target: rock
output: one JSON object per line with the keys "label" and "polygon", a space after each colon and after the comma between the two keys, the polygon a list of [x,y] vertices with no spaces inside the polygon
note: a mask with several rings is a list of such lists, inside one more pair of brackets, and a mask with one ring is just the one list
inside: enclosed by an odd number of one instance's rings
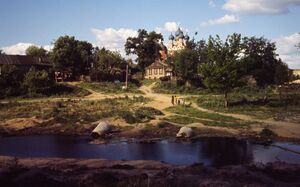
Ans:
{"label": "rock", "polygon": [[191,137],[193,132],[191,128],[189,127],[181,127],[181,128],[177,134],[176,133],[176,137],[181,137],[190,138]]}
{"label": "rock", "polygon": [[111,125],[110,125],[106,122],[99,122],[99,123],[95,129],[93,130],[91,135],[95,138],[97,138],[103,136],[109,132],[111,131]]}

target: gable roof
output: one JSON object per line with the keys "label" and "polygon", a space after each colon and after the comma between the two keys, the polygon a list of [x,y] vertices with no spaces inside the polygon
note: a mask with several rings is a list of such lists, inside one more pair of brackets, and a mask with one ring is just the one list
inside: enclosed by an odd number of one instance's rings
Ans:
{"label": "gable roof", "polygon": [[0,65],[6,65],[4,64],[11,65],[18,65],[35,66],[53,66],[48,62],[47,58],[40,58],[31,56],[21,55],[0,55]]}
{"label": "gable roof", "polygon": [[148,68],[165,68],[163,67],[168,68],[169,66],[169,65],[158,60],[156,60],[156,61],[147,67]]}

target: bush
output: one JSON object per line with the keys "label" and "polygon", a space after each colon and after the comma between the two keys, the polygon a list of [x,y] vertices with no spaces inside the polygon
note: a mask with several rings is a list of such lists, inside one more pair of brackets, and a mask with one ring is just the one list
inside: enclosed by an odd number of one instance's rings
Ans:
{"label": "bush", "polygon": [[171,79],[171,77],[169,76],[166,76],[158,78],[162,81],[170,81]]}
{"label": "bush", "polygon": [[135,112],[135,114],[136,118],[142,121],[148,121],[155,118],[155,115],[163,115],[163,113],[161,111],[151,107],[142,107],[138,108]]}
{"label": "bush", "polygon": [[33,66],[26,74],[24,78],[23,85],[23,86],[26,91],[28,95],[45,94],[51,89],[54,84],[54,82],[50,77],[47,71],[43,70],[42,71],[36,70]]}
{"label": "bush", "polygon": [[0,84],[0,97],[13,96],[17,96],[22,94],[21,85],[22,78],[23,78],[17,70],[15,66],[9,65],[3,65],[2,67],[1,65]]}
{"label": "bush", "polygon": [[140,122],[140,120],[136,118],[133,114],[134,113],[132,113],[128,111],[121,111],[119,115],[124,119],[127,123],[132,124]]}
{"label": "bush", "polygon": [[263,138],[272,138],[277,136],[277,134],[271,130],[267,128],[266,128],[262,129],[262,130],[259,135]]}

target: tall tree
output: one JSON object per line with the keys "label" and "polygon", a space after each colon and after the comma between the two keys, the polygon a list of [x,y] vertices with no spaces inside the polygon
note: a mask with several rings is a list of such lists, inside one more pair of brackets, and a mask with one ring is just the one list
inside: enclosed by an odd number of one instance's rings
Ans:
{"label": "tall tree", "polygon": [[275,43],[271,42],[266,39],[262,37],[261,38],[251,37],[250,38],[246,37],[243,40],[243,54],[244,52],[243,61],[243,69],[245,74],[250,75],[254,77],[256,81],[258,86],[263,87],[270,84],[274,84],[275,72],[278,63],[276,51],[276,47]]}
{"label": "tall tree", "polygon": [[93,45],[85,41],[79,41],[74,38],[76,37],[64,36],[60,36],[54,43],[54,47],[50,55],[52,61],[56,70],[61,72],[68,73],[71,75],[71,79],[74,80],[80,76],[80,75],[87,74],[93,59]]}
{"label": "tall tree", "polygon": [[241,34],[234,34],[227,37],[226,41],[224,42],[217,36],[214,38],[210,36],[208,40],[207,49],[207,61],[200,66],[200,72],[204,78],[204,83],[209,89],[224,93],[224,103],[225,107],[228,107],[228,93],[234,88],[240,85],[240,75],[238,71],[239,64],[238,55],[241,50]]}
{"label": "tall tree", "polygon": [[291,76],[292,76],[289,69],[287,64],[281,61],[283,60],[279,59],[277,64],[275,68],[274,79],[274,83],[278,85],[284,84],[285,83],[289,81]]}
{"label": "tall tree", "polygon": [[95,55],[95,59],[91,71],[91,77],[93,80],[100,81],[113,81],[116,79],[121,80],[125,80],[126,62],[121,56],[120,53],[108,50],[104,48],[100,50],[97,49],[94,55]]}
{"label": "tall tree", "polygon": [[174,66],[173,70],[176,77],[181,80],[187,83],[197,77],[197,69],[199,62],[199,57],[197,51],[194,50],[189,48],[187,48],[180,51],[176,52],[175,53],[173,57],[172,56],[173,60]]}
{"label": "tall tree", "polygon": [[47,51],[42,47],[38,47],[33,45],[31,46],[29,46],[26,50],[25,52],[27,56],[28,55],[38,57],[40,57],[41,58],[46,56],[47,55]]}
{"label": "tall tree", "polygon": [[133,54],[137,55],[137,59],[138,65],[142,71],[143,75],[145,71],[145,68],[151,64],[157,59],[161,56],[159,52],[161,49],[160,41],[164,40],[162,35],[155,32],[154,31],[149,33],[145,30],[144,29],[140,29],[139,31],[138,29],[138,36],[136,37],[131,37],[127,38],[127,40],[125,44],[125,50],[127,55],[132,54]]}

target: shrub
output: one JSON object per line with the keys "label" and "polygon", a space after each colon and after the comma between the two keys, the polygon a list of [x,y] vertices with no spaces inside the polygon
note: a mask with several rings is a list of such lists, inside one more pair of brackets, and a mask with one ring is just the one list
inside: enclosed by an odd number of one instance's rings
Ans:
{"label": "shrub", "polygon": [[139,120],[133,115],[134,114],[128,111],[121,111],[119,115],[124,119],[127,123],[132,124],[140,122],[140,120]]}
{"label": "shrub", "polygon": [[271,130],[267,128],[266,128],[262,129],[262,130],[259,135],[263,138],[272,138],[277,136],[277,134]]}
{"label": "shrub", "polygon": [[142,107],[138,108],[135,112],[135,114],[136,118],[142,121],[148,121],[155,118],[155,115],[163,115],[163,113],[161,111],[151,107]]}
{"label": "shrub", "polygon": [[170,81],[171,79],[171,77],[169,76],[166,76],[158,78],[162,81]]}
{"label": "shrub", "polygon": [[26,91],[28,95],[45,94],[49,91],[54,84],[54,82],[49,76],[48,72],[44,70],[41,71],[37,70],[33,67],[26,73],[26,74],[24,78],[23,85],[23,86]]}
{"label": "shrub", "polygon": [[20,83],[23,77],[21,75],[17,70],[15,66],[11,65],[3,65],[2,67],[1,65],[0,82],[0,97],[12,96],[16,96],[21,95],[22,91],[20,87],[21,84]]}

